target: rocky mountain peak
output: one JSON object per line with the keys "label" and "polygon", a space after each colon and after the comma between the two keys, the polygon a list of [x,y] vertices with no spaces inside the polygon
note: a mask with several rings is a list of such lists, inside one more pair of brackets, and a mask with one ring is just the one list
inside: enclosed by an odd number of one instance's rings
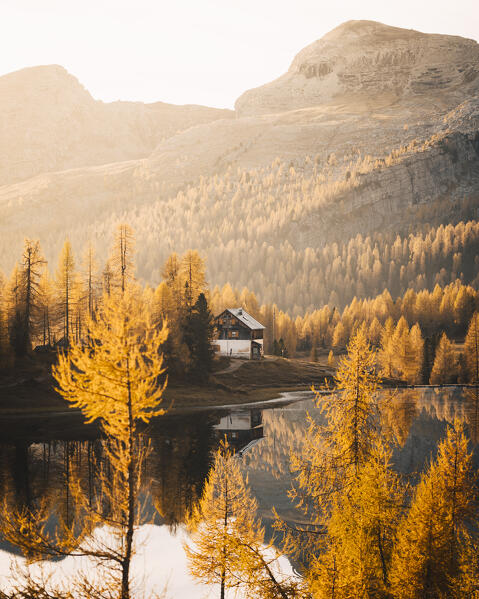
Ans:
{"label": "rocky mountain peak", "polygon": [[372,21],[348,21],[300,51],[293,61],[287,73],[278,79],[261,87],[246,92],[236,101],[236,109],[239,116],[280,112],[337,102],[346,103],[353,109],[358,97],[377,99],[378,94],[387,94],[392,102],[420,105],[425,97],[433,98],[433,105],[441,104],[440,108],[452,107],[479,90],[479,45],[475,41],[459,37],[425,33],[389,26]]}
{"label": "rocky mountain peak", "polygon": [[80,83],[77,78],[72,75],[63,67],[59,65],[42,65],[22,69],[0,77],[0,107],[11,105],[12,98],[25,104],[30,101],[48,101],[56,103],[63,102],[68,98],[73,101],[94,101],[89,93]]}

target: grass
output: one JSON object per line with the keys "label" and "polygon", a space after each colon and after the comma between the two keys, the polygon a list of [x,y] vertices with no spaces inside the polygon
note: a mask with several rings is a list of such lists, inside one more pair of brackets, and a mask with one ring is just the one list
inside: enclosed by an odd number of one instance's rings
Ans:
{"label": "grass", "polygon": [[[277,397],[281,392],[297,390],[307,390],[313,385],[321,385],[331,372],[320,364],[296,359],[272,358],[256,361],[245,361],[237,370],[215,375],[214,372],[223,372],[230,363],[229,358],[218,360],[208,385],[197,385],[170,381],[165,393],[164,406],[172,411],[202,406],[214,406],[265,401]],[[41,356],[33,356],[25,359],[17,364],[14,368],[0,374],[0,414],[7,415],[19,414],[26,415],[50,414],[70,409],[68,404],[54,391],[55,383],[51,374],[51,359]]]}
{"label": "grass", "polygon": [[173,385],[167,388],[165,395],[168,402],[172,402],[172,410],[202,406],[216,406],[228,404],[236,404],[265,401],[277,397],[281,392],[307,390],[313,385],[318,386],[324,383],[326,378],[330,378],[330,371],[319,364],[301,360],[291,360],[283,358],[255,361],[245,361],[237,370],[212,376],[210,383],[204,386],[182,385]]}

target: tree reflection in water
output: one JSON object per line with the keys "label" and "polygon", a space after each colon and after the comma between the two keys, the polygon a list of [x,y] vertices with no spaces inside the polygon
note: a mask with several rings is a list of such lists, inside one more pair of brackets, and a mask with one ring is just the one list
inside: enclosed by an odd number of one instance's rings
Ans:
{"label": "tree reflection in water", "polygon": [[[289,457],[291,450],[298,451],[302,443],[306,411],[315,419],[322,417],[309,400],[264,410],[237,410],[232,414],[226,411],[201,412],[189,415],[167,416],[152,422],[142,434],[150,442],[150,451],[145,461],[141,494],[150,519],[157,524],[167,524],[173,531],[184,522],[188,512],[201,495],[213,454],[225,433],[230,443],[242,453],[242,467],[248,474],[251,486],[259,504],[259,512],[268,530],[272,506],[276,506],[284,515],[293,514],[287,494],[290,483]],[[0,496],[12,507],[34,507],[42,501],[68,519],[72,513],[71,496],[68,481],[73,472],[78,472],[84,492],[93,500],[97,491],[97,476],[105,461],[105,441],[94,426],[55,427],[49,434],[49,424],[35,425],[35,431],[14,427],[7,421],[0,424],[3,442],[0,446]],[[474,443],[478,441],[479,390],[474,388],[463,390],[443,389],[383,391],[380,395],[382,428],[397,442],[393,460],[399,472],[416,475],[435,452],[438,441],[443,438],[447,427],[456,417],[465,422]],[[15,553],[15,547],[1,546]]]}

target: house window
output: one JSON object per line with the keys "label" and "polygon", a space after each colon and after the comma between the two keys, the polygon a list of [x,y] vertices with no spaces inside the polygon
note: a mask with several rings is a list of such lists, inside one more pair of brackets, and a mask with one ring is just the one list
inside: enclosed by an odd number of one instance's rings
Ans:
{"label": "house window", "polygon": [[234,338],[238,338],[239,336],[239,332],[234,330],[232,331],[231,332],[231,337]]}

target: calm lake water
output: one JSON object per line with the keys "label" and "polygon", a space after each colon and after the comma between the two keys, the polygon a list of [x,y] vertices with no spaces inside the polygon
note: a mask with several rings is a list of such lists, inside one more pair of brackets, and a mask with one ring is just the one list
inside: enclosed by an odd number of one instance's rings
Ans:
{"label": "calm lake water", "polygon": [[[291,483],[289,464],[290,450],[301,450],[308,412],[316,421],[322,418],[309,392],[285,394],[280,402],[245,407],[204,410],[199,412],[160,418],[145,431],[151,442],[151,450],[146,463],[145,490],[149,492],[152,524],[142,527],[139,537],[142,542],[134,567],[141,588],[160,590],[167,583],[169,597],[199,597],[216,596],[214,590],[195,585],[188,576],[182,543],[187,537],[183,524],[186,512],[199,497],[211,463],[211,456],[225,434],[238,453],[258,501],[260,512],[269,535],[273,505],[284,518],[295,520],[301,517],[288,500],[287,493]],[[87,491],[94,494],[96,470],[103,457],[103,442],[95,426],[84,426],[79,418],[67,413],[44,418],[28,419],[0,418],[0,495],[12,506],[35,506],[41,499],[60,509],[68,518],[71,502],[66,481],[73,466],[79,467]],[[434,453],[449,424],[456,418],[466,422],[471,439],[478,440],[478,419],[474,391],[444,388],[411,390],[381,391],[379,398],[383,431],[396,442],[393,458],[397,470],[414,480]],[[10,564],[16,549],[3,543],[0,547],[0,576],[4,580],[10,573]],[[79,560],[69,559],[47,566],[64,576],[76,569]],[[153,503],[159,507],[161,515],[154,516]]]}

